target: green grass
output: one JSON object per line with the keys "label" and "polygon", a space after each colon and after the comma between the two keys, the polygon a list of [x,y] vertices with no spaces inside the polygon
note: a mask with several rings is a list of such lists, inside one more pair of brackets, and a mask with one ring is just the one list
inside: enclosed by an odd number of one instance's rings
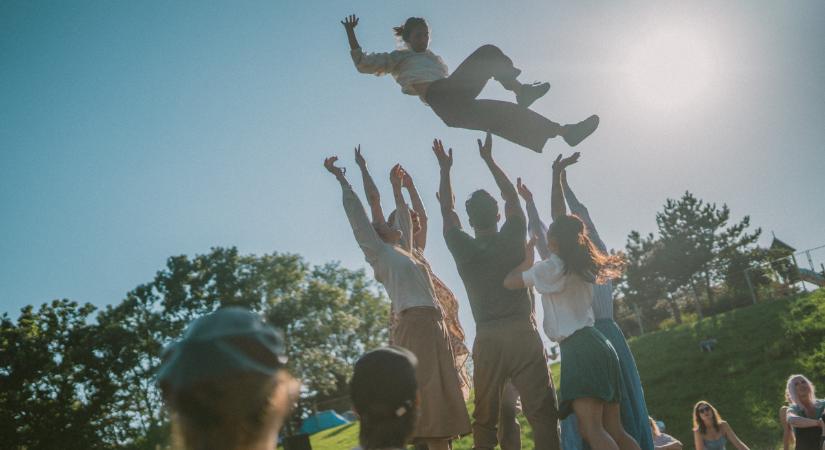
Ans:
{"label": "green grass", "polygon": [[[804,373],[823,390],[825,386],[825,288],[797,299],[770,301],[691,323],[652,333],[631,340],[630,345],[636,358],[651,415],[667,423],[667,432],[682,441],[686,448],[692,448],[691,417],[693,404],[699,400],[706,400],[716,406],[738,435],[753,450],[774,450],[781,447],[781,430],[777,421],[778,409],[782,405],[785,381],[791,373]],[[314,450],[350,449],[357,445],[358,426],[356,422],[311,436]],[[697,343],[707,336],[718,340],[714,352],[702,354]],[[522,418],[523,449],[533,449],[530,428]],[[454,443],[455,450],[471,449],[472,439],[468,436]],[[554,379],[558,385],[558,364],[552,366]],[[468,406],[472,413],[472,400]]]}

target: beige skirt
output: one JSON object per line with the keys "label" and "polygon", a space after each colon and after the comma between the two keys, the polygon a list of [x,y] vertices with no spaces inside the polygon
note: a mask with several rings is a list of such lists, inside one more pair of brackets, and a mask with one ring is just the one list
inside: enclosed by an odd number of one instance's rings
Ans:
{"label": "beige skirt", "polygon": [[424,307],[417,307],[402,311],[394,331],[393,341],[396,345],[406,348],[416,355],[418,362],[416,375],[420,397],[419,418],[412,437],[416,440],[439,438],[453,438],[469,434],[471,430],[469,417],[463,397],[458,374],[455,367],[449,336],[440,313],[434,308]]}

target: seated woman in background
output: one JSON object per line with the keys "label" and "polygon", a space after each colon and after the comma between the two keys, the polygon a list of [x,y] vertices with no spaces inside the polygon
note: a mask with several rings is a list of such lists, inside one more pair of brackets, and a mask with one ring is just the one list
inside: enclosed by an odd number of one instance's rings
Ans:
{"label": "seated woman in background", "polygon": [[[823,412],[825,408],[825,400],[819,400],[815,398],[815,387],[805,376],[797,374],[789,377],[786,388],[786,397],[789,402],[787,409],[783,408],[785,413],[783,426],[786,430],[783,441],[784,448],[788,450],[791,438],[795,441],[795,450],[821,450],[823,446],[823,441],[825,434],[825,423],[823,419]],[[782,410],[779,415],[782,419]],[[792,434],[787,432],[792,430]]]}
{"label": "seated woman in background", "polygon": [[242,308],[232,307],[217,310],[192,322],[181,339],[168,347],[164,352],[158,375],[158,381],[164,402],[171,414],[174,448],[189,450],[275,450],[279,430],[298,396],[299,383],[285,371],[286,356],[283,337],[279,332],[263,322],[259,315]]}
{"label": "seated woman in background", "polygon": [[700,401],[695,404],[693,414],[693,426],[694,444],[696,450],[726,450],[726,442],[730,441],[737,450],[749,450],[749,447],[740,441],[728,423],[723,420],[715,408],[709,403],[705,401]]}
{"label": "seated woman in background", "polygon": [[683,446],[681,442],[666,433],[661,432],[656,422],[652,417],[648,417],[653,439],[654,450],[682,450]]}

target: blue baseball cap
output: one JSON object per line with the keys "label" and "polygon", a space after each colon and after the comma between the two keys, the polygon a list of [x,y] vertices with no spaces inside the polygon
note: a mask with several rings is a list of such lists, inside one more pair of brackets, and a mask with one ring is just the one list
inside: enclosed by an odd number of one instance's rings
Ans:
{"label": "blue baseball cap", "polygon": [[171,344],[164,350],[157,377],[158,384],[165,388],[175,390],[205,381],[216,379],[232,374],[245,373],[256,373],[266,376],[273,375],[286,364],[287,360],[283,334],[263,321],[260,315],[239,307],[226,307],[197,319],[190,323],[181,339]]}

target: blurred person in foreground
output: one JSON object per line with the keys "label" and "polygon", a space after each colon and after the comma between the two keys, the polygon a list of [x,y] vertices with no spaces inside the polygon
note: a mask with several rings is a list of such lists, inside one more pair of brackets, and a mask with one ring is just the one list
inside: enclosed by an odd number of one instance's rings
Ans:
{"label": "blurred person in foreground", "polygon": [[285,369],[286,353],[282,334],[264,322],[258,314],[239,307],[226,307],[206,315],[190,323],[182,338],[165,349],[158,374],[158,382],[164,402],[172,417],[173,448],[188,450],[275,450],[278,438],[278,433],[298,396],[300,385]]}

